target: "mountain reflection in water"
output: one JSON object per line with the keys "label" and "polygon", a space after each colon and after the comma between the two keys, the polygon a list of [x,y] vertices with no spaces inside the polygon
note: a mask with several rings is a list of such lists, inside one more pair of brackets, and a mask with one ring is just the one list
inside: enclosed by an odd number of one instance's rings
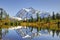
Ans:
{"label": "mountain reflection in water", "polygon": [[17,26],[17,27],[3,28],[0,27],[0,40],[60,40],[60,30],[54,30],[46,29],[38,28],[40,29],[31,27],[30,26],[28,27],[24,26],[26,27],[21,26]]}

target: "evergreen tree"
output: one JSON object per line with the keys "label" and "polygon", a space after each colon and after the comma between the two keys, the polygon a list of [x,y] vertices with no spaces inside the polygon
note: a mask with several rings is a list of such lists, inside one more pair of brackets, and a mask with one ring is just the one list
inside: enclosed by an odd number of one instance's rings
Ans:
{"label": "evergreen tree", "polygon": [[2,16],[3,14],[2,10],[4,9],[0,8],[1,11],[0,16],[0,20],[2,20]]}
{"label": "evergreen tree", "polygon": [[56,15],[56,19],[60,19],[60,14],[58,12]]}
{"label": "evergreen tree", "polygon": [[37,13],[37,21],[39,21],[40,17],[39,18],[39,13]]}
{"label": "evergreen tree", "polygon": [[55,20],[55,15],[53,11],[52,19]]}
{"label": "evergreen tree", "polygon": [[50,14],[47,19],[47,22],[50,22]]}
{"label": "evergreen tree", "polygon": [[31,22],[33,22],[33,17],[31,15]]}

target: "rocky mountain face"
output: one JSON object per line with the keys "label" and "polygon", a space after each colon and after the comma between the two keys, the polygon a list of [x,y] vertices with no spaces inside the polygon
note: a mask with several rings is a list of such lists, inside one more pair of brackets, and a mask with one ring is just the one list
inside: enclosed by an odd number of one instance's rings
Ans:
{"label": "rocky mountain face", "polygon": [[34,19],[36,16],[37,10],[36,10],[31,7],[29,8],[24,8],[19,11],[16,15],[16,16],[21,18],[24,19],[26,18],[27,19],[31,18],[31,15]]}

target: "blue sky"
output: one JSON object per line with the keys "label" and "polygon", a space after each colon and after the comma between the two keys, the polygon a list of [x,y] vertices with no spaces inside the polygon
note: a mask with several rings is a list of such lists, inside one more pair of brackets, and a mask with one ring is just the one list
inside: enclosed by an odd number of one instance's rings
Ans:
{"label": "blue sky", "polygon": [[53,12],[51,11],[60,12],[60,0],[0,0],[0,8],[2,8],[8,13],[9,13],[10,16],[15,16],[17,12],[23,8],[27,8],[31,7],[37,10],[44,11]]}

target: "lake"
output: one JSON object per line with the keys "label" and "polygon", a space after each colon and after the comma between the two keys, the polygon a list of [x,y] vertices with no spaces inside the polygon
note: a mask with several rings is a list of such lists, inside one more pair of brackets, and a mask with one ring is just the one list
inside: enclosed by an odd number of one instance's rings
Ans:
{"label": "lake", "polygon": [[34,28],[30,26],[26,27],[27,26],[17,26],[15,27],[5,28],[1,28],[0,26],[0,40],[60,40],[60,30],[53,30],[46,28],[48,29],[44,28],[46,29],[42,28]]}

